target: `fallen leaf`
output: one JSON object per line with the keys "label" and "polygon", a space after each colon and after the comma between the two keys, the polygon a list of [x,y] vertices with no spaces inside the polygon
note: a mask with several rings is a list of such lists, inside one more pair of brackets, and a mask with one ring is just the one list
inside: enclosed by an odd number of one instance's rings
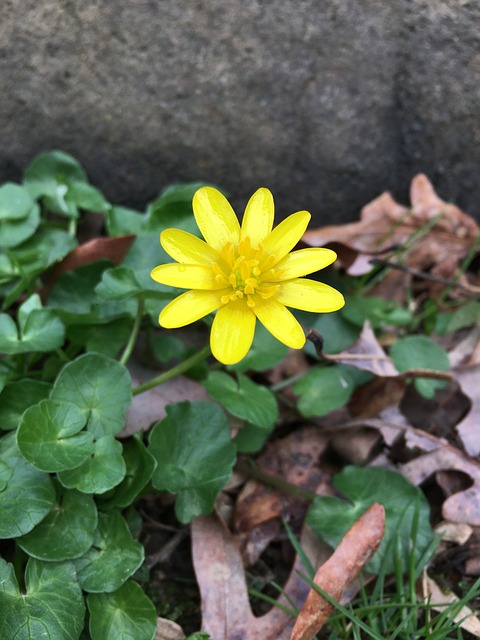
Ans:
{"label": "fallen leaf", "polygon": [[[154,423],[163,419],[166,415],[165,407],[174,402],[187,401],[202,401],[208,399],[208,395],[203,386],[199,383],[184,376],[178,376],[160,385],[133,397],[131,404],[127,412],[125,427],[116,437],[123,438],[128,437],[139,431],[147,431]],[[154,377],[156,372],[131,362],[128,367],[132,378],[132,382],[134,387]]]}
{"label": "fallen leaf", "polygon": [[181,627],[176,623],[170,620],[164,618],[158,617],[157,620],[157,625],[156,634],[154,640],[184,640],[186,637]]}
{"label": "fallen leaf", "polygon": [[111,238],[98,237],[78,246],[65,256],[66,257],[52,268],[41,292],[42,299],[46,299],[49,293],[60,277],[65,272],[72,271],[84,265],[100,260],[109,260],[117,265],[121,263],[134,241],[136,237],[135,235],[125,235]]}
{"label": "fallen leaf", "polygon": [[[375,503],[360,517],[346,534],[331,557],[319,568],[314,578],[314,582],[337,601],[341,600],[347,588],[374,554],[380,544],[384,533],[385,523],[385,512],[382,505]],[[311,640],[324,625],[335,608],[316,591],[312,588],[300,612],[294,627],[290,640]]]}
{"label": "fallen leaf", "polygon": [[479,435],[480,421],[480,365],[476,365],[472,367],[463,368],[454,370],[454,374],[463,392],[469,399],[471,403],[470,409],[465,416],[456,426],[456,430],[466,452],[472,456],[477,457],[480,453],[480,439]]}
{"label": "fallen leaf", "polygon": [[[429,600],[429,607],[437,612],[441,612],[453,603],[457,603],[460,599],[453,593],[444,593],[435,581],[427,573],[424,569],[422,576],[422,587],[421,600]],[[452,622],[457,622],[461,628],[472,634],[476,637],[480,637],[480,621],[473,610],[466,606],[462,606],[460,610],[452,617],[448,617]]]}
{"label": "fallen leaf", "polygon": [[[394,248],[403,246],[412,235],[426,225],[432,225],[428,233],[416,239],[416,243],[410,247],[405,263],[406,265],[434,276],[450,279],[456,273],[459,263],[473,246],[479,232],[479,227],[475,221],[453,204],[446,203],[437,196],[426,175],[419,174],[412,179],[410,191],[411,207],[406,207],[397,203],[388,192],[383,194],[362,208],[360,221],[344,225],[330,226],[307,231],[302,239],[309,246],[324,246],[334,243],[341,243],[351,251],[344,265],[352,276],[369,272],[372,267],[364,254],[372,258],[382,252],[386,253]],[[356,252],[356,256],[352,259],[352,251]]]}
{"label": "fallen leaf", "polygon": [[[255,617],[250,608],[243,564],[237,542],[223,521],[217,514],[196,518],[192,523],[192,554],[194,567],[201,595],[202,621],[202,629],[210,634],[213,640],[289,640],[294,619],[283,610],[275,605],[266,615]],[[298,573],[306,571],[297,557],[288,580],[284,587],[285,595],[279,596],[278,603],[288,609],[294,605],[300,609],[309,591],[309,585],[299,577]],[[300,543],[312,564],[316,566],[325,559],[325,548],[309,528],[305,527]]]}

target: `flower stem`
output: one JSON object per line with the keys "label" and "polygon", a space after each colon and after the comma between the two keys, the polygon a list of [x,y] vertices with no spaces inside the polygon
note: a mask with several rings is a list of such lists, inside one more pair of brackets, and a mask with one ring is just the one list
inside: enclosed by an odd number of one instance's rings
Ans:
{"label": "flower stem", "polygon": [[211,353],[209,344],[197,352],[171,369],[148,381],[134,388],[133,393],[134,396],[149,390],[189,370],[198,363],[207,358]]}
{"label": "flower stem", "polygon": [[135,345],[138,335],[140,328],[143,315],[144,307],[144,299],[138,299],[137,313],[133,327],[128,341],[126,345],[123,353],[120,359],[120,363],[125,366],[131,355]]}

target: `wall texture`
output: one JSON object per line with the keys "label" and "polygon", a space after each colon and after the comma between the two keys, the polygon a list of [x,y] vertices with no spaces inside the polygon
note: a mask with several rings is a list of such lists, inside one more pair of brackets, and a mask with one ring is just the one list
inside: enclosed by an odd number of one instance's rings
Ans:
{"label": "wall texture", "polygon": [[480,215],[480,5],[474,0],[186,0],[2,0],[0,7],[0,140],[0,180],[20,178],[22,168],[40,151],[56,148],[72,153],[84,165],[92,181],[114,202],[142,206],[166,185],[178,181],[205,180],[223,186],[240,210],[258,185],[272,188],[281,215],[303,208],[311,210],[318,224],[356,218],[359,208],[387,188],[405,202],[410,178],[419,170],[428,173],[442,197],[455,201],[473,215]]}

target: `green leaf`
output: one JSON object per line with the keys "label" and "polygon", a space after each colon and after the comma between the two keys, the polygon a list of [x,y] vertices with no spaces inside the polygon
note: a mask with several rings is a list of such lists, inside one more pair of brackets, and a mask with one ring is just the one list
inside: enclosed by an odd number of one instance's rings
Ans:
{"label": "green leaf", "polygon": [[84,354],[65,366],[60,373],[53,387],[51,398],[74,403],[81,409],[89,411],[89,417],[87,428],[96,438],[106,435],[114,435],[123,429],[126,412],[130,404],[132,396],[131,379],[127,369],[117,361],[99,354]]}
{"label": "green leaf", "polygon": [[126,315],[135,316],[137,305],[135,301],[123,301],[101,300],[95,292],[96,285],[100,282],[103,271],[111,266],[110,261],[100,261],[81,267],[75,271],[63,274],[51,292],[47,304],[54,309],[66,324],[77,324],[82,323],[91,324],[106,323]]}
{"label": "green leaf", "polygon": [[0,246],[9,248],[18,246],[34,234],[40,223],[40,208],[35,204],[26,218],[16,220],[0,219]]}
{"label": "green leaf", "polygon": [[22,269],[26,274],[33,275],[39,274],[63,258],[76,247],[76,240],[67,232],[60,229],[39,229],[33,236],[19,246],[12,250],[12,252]]}
{"label": "green leaf", "polygon": [[54,508],[34,529],[27,534],[17,539],[17,543],[31,556],[45,561],[62,561],[77,558],[83,555],[92,545],[98,520],[97,511],[93,497],[74,490],[63,490],[58,496]]}
{"label": "green leaf", "polygon": [[239,373],[242,373],[249,370],[256,371],[264,371],[270,369],[281,362],[285,357],[289,348],[280,342],[261,324],[257,323],[254,339],[251,347],[248,353],[238,364],[229,366],[228,368]]}
{"label": "green leaf", "polygon": [[207,402],[182,402],[168,405],[166,418],[154,426],[151,432],[149,449],[157,462],[157,466],[153,474],[152,483],[155,488],[178,494],[175,509],[178,519],[185,523],[191,521],[195,516],[210,513],[217,495],[229,479],[235,459],[235,447],[230,438],[230,427],[225,414],[219,406]]}
{"label": "green leaf", "polygon": [[[417,562],[433,538],[429,517],[429,505],[423,493],[399,473],[376,467],[363,468],[350,465],[334,477],[333,485],[346,496],[349,502],[333,497],[320,497],[315,500],[307,517],[307,521],[330,546],[335,547],[353,524],[374,502],[384,505],[386,516],[385,534],[378,550],[367,566],[367,571],[377,574],[381,567],[387,574],[395,572],[397,559],[401,561],[404,573],[408,569],[411,552]],[[396,557],[396,548],[401,550],[400,558]]]}
{"label": "green leaf", "polygon": [[50,396],[51,384],[35,380],[25,379],[18,382],[12,382],[7,384],[1,393],[0,398],[0,429],[5,430],[11,430],[17,428],[25,410]]}
{"label": "green leaf", "polygon": [[102,275],[102,280],[97,286],[95,290],[97,294],[100,298],[112,300],[125,300],[131,298],[139,299],[144,298],[170,299],[172,296],[163,293],[156,286],[151,278],[148,288],[141,286],[131,268],[120,266],[105,271]]}
{"label": "green leaf", "polygon": [[0,582],[3,588],[0,592],[0,637],[5,639],[26,640],[37,640],[45,638],[49,640],[78,640],[82,631],[85,608],[83,597],[75,575],[74,567],[70,564],[52,564],[30,559],[27,565],[25,575],[26,594],[20,591],[13,566],[0,558]]}
{"label": "green leaf", "polygon": [[124,478],[120,484],[109,494],[100,495],[98,499],[102,509],[109,509],[114,507],[121,508],[126,508],[132,504],[150,480],[152,476],[156,463],[153,457],[146,448],[139,438],[134,437],[123,442],[123,456],[126,466],[126,473]]}
{"label": "green leaf", "polygon": [[345,307],[339,313],[350,322],[358,327],[363,327],[365,320],[369,320],[374,329],[387,325],[406,326],[412,322],[412,315],[410,311],[401,307],[393,301],[374,296],[366,296],[362,294],[358,294],[353,296],[348,296]]}
{"label": "green leaf", "polygon": [[50,476],[35,469],[22,458],[15,442],[14,433],[9,433],[0,440],[0,460],[11,468],[11,473],[4,468],[4,476],[11,474],[5,487],[0,493],[0,539],[19,537],[31,531],[47,515],[54,505],[55,497],[54,486]]}
{"label": "green leaf", "polygon": [[67,328],[67,338],[75,345],[80,346],[84,346],[86,351],[95,352],[110,357],[115,357],[127,341],[130,335],[132,327],[132,322],[130,318],[119,318],[107,324],[89,324],[69,325]]}
{"label": "green leaf", "polygon": [[84,591],[98,593],[116,591],[142,564],[144,557],[144,550],[142,545],[134,540],[123,517],[118,512],[114,511],[107,514],[98,513],[98,527],[95,532],[93,546],[82,556],[74,561],[81,587]]}
{"label": "green leaf", "polygon": [[253,453],[261,450],[267,438],[271,431],[271,429],[265,429],[249,423],[246,423],[239,429],[234,441],[239,453]]}
{"label": "green leaf", "polygon": [[53,399],[46,399],[27,409],[23,415],[17,434],[17,442],[21,455],[36,468],[48,472],[57,472],[76,468],[92,455],[95,449],[93,435],[89,432],[83,430],[88,418],[88,412],[72,403]]}
{"label": "green leaf", "polygon": [[340,365],[312,368],[294,387],[294,393],[299,396],[298,407],[303,416],[308,417],[326,415],[334,410],[344,406],[348,401],[355,387],[354,380],[350,373],[349,368]]}
{"label": "green leaf", "polygon": [[0,352],[7,354],[12,354],[25,353],[33,351],[42,352],[47,352],[63,346],[65,329],[63,324],[53,311],[49,309],[34,309],[27,315],[22,317],[23,330],[19,333],[13,319],[7,314],[0,314]]}
{"label": "green leaf", "polygon": [[209,394],[221,404],[234,416],[267,430],[271,429],[278,418],[278,407],[276,399],[273,393],[265,387],[257,384],[242,374],[238,374],[238,382],[225,372],[215,371],[209,374],[209,378],[203,383]]}
{"label": "green leaf", "polygon": [[107,215],[106,223],[108,234],[112,236],[126,235],[130,234],[139,235],[144,231],[145,215],[135,210],[119,206],[112,206]]}
{"label": "green leaf", "polygon": [[134,582],[128,581],[118,591],[108,594],[88,594],[87,603],[90,615],[89,629],[92,640],[153,640],[156,634],[157,618],[154,605],[144,593],[140,586]]}
{"label": "green leaf", "polygon": [[29,215],[35,204],[27,189],[20,185],[8,182],[0,186],[0,221],[7,220],[20,220],[24,219]]}
{"label": "green leaf", "polygon": [[101,494],[115,487],[124,479],[126,472],[126,466],[122,454],[122,445],[113,437],[108,435],[95,439],[93,453],[81,464],[76,468],[59,472],[58,478],[62,485],[68,488],[74,488],[84,493],[92,493]]}
{"label": "green leaf", "polygon": [[[397,339],[390,351],[390,355],[398,372],[404,372],[416,369],[427,369],[439,371],[444,371],[448,370],[450,366],[448,354],[444,349],[425,336],[408,336],[408,337]],[[420,394],[427,398],[432,398],[436,390],[443,387],[446,383],[441,380],[416,378],[414,382],[415,387]]]}
{"label": "green leaf", "polygon": [[69,217],[78,217],[78,208],[92,211],[108,211],[110,206],[100,191],[90,185],[85,172],[77,160],[68,154],[58,151],[52,151],[38,155],[27,168],[24,175],[25,179],[25,185],[33,198],[42,198],[46,208],[54,213],[65,215]]}
{"label": "green leaf", "polygon": [[147,207],[145,226],[145,231],[150,232],[154,231],[158,233],[170,227],[184,230],[196,235],[200,234],[199,230],[193,215],[192,202],[195,192],[200,188],[207,184],[199,182],[198,183],[176,184],[168,187]]}
{"label": "green leaf", "polygon": [[161,333],[154,336],[153,343],[153,351],[157,360],[161,363],[165,365],[175,359],[184,359],[185,355],[185,345],[180,339],[173,336],[168,333]]}
{"label": "green leaf", "polygon": [[[349,322],[339,313],[330,313],[314,315],[306,312],[296,312],[302,325],[307,331],[312,328],[319,332],[323,339],[323,349],[326,354],[334,354],[339,353],[355,343],[360,334],[360,329]],[[311,356],[318,358],[313,343],[308,340],[305,346],[305,351]]]}
{"label": "green leaf", "polygon": [[472,302],[463,305],[459,308],[450,316],[446,330],[446,332],[453,332],[465,327],[474,326],[480,322],[480,303],[476,302]]}

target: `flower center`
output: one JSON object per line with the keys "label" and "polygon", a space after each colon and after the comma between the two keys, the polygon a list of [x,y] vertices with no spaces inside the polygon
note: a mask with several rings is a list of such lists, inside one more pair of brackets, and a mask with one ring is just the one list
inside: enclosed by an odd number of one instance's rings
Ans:
{"label": "flower center", "polygon": [[221,259],[217,262],[212,264],[212,269],[215,275],[215,279],[218,284],[232,289],[221,297],[222,305],[245,297],[247,305],[253,308],[255,304],[255,298],[267,299],[272,297],[277,293],[279,285],[271,283],[271,280],[277,280],[280,274],[280,270],[271,267],[275,260],[274,256],[265,256],[262,245],[253,248],[248,236],[236,247],[231,243],[227,243],[220,252]]}

